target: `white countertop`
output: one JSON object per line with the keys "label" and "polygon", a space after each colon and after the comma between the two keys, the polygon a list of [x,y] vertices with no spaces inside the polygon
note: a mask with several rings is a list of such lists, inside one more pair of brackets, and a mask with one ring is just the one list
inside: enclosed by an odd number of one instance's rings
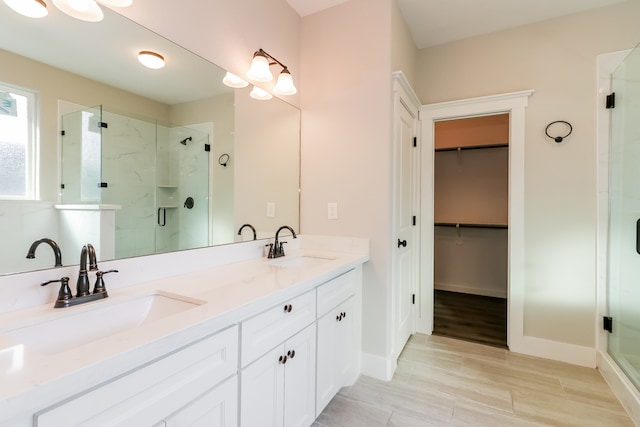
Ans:
{"label": "white countertop", "polygon": [[[0,331],[0,423],[13,417],[51,405],[60,399],[99,384],[149,361],[270,307],[279,301],[312,289],[318,285],[367,261],[369,252],[337,252],[325,244],[323,250],[299,249],[289,250],[284,258],[273,260],[259,258],[210,268],[115,289],[109,289],[109,276],[105,276],[109,298],[68,308],[54,309],[51,303],[0,314],[0,330],[7,330],[7,325],[20,324],[42,316],[53,316],[73,310],[85,310],[92,305],[111,304],[140,295],[164,292],[195,299],[203,303],[187,310],[68,350],[46,355],[19,343]],[[289,267],[279,266],[273,262],[303,256],[325,257],[327,261],[308,267]],[[71,329],[60,333],[74,333]]]}

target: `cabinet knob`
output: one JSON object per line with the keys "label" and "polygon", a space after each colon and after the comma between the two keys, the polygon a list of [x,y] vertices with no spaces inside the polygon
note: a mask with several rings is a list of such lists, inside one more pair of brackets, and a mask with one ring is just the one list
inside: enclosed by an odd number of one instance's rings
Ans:
{"label": "cabinet knob", "polygon": [[336,321],[339,322],[343,319],[342,318],[341,314],[340,314],[336,316]]}
{"label": "cabinet knob", "polygon": [[346,318],[346,312],[342,312],[341,314],[342,318]]}
{"label": "cabinet knob", "polygon": [[281,355],[279,358],[279,364],[284,365],[287,361],[287,356],[285,355]]}
{"label": "cabinet knob", "polygon": [[284,312],[286,313],[290,313],[292,310],[292,305],[290,304],[286,304],[284,307]]}
{"label": "cabinet knob", "polygon": [[295,356],[295,350],[290,350],[287,352],[287,356],[291,359],[293,359]]}

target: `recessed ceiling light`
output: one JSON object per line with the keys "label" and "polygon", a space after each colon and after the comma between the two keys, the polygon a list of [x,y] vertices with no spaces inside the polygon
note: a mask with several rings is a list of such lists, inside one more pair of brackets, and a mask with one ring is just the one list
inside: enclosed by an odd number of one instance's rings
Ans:
{"label": "recessed ceiling light", "polygon": [[90,22],[97,22],[102,20],[104,16],[102,11],[96,1],[92,0],[52,0],[54,5],[64,13],[77,19]]}

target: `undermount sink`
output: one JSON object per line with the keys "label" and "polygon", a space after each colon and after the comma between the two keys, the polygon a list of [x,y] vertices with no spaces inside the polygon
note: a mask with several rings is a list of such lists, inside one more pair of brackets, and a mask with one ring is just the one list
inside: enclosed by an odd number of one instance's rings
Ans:
{"label": "undermount sink", "polygon": [[335,258],[318,256],[303,255],[301,256],[296,256],[288,257],[286,256],[281,259],[274,260],[270,262],[273,265],[288,268],[306,268],[313,267],[324,264],[331,261],[335,260]]}
{"label": "undermount sink", "polygon": [[158,320],[196,307],[205,302],[169,293],[159,292],[115,301],[104,300],[85,306],[79,306],[68,309],[57,309],[51,314],[25,324],[4,327],[2,332],[18,342],[46,354],[55,354]]}

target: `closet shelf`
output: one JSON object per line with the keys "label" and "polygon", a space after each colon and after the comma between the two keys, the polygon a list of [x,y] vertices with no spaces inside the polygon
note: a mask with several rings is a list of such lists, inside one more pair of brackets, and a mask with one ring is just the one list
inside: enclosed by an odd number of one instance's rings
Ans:
{"label": "closet shelf", "polygon": [[463,223],[441,222],[435,222],[433,226],[444,227],[456,227],[477,228],[481,228],[504,229],[508,229],[508,225],[504,224],[490,224],[468,223]]}
{"label": "closet shelf", "polygon": [[502,143],[500,144],[477,145],[472,146],[452,147],[435,148],[435,152],[453,151],[464,150],[477,150],[481,149],[502,148],[510,146],[508,143]]}

